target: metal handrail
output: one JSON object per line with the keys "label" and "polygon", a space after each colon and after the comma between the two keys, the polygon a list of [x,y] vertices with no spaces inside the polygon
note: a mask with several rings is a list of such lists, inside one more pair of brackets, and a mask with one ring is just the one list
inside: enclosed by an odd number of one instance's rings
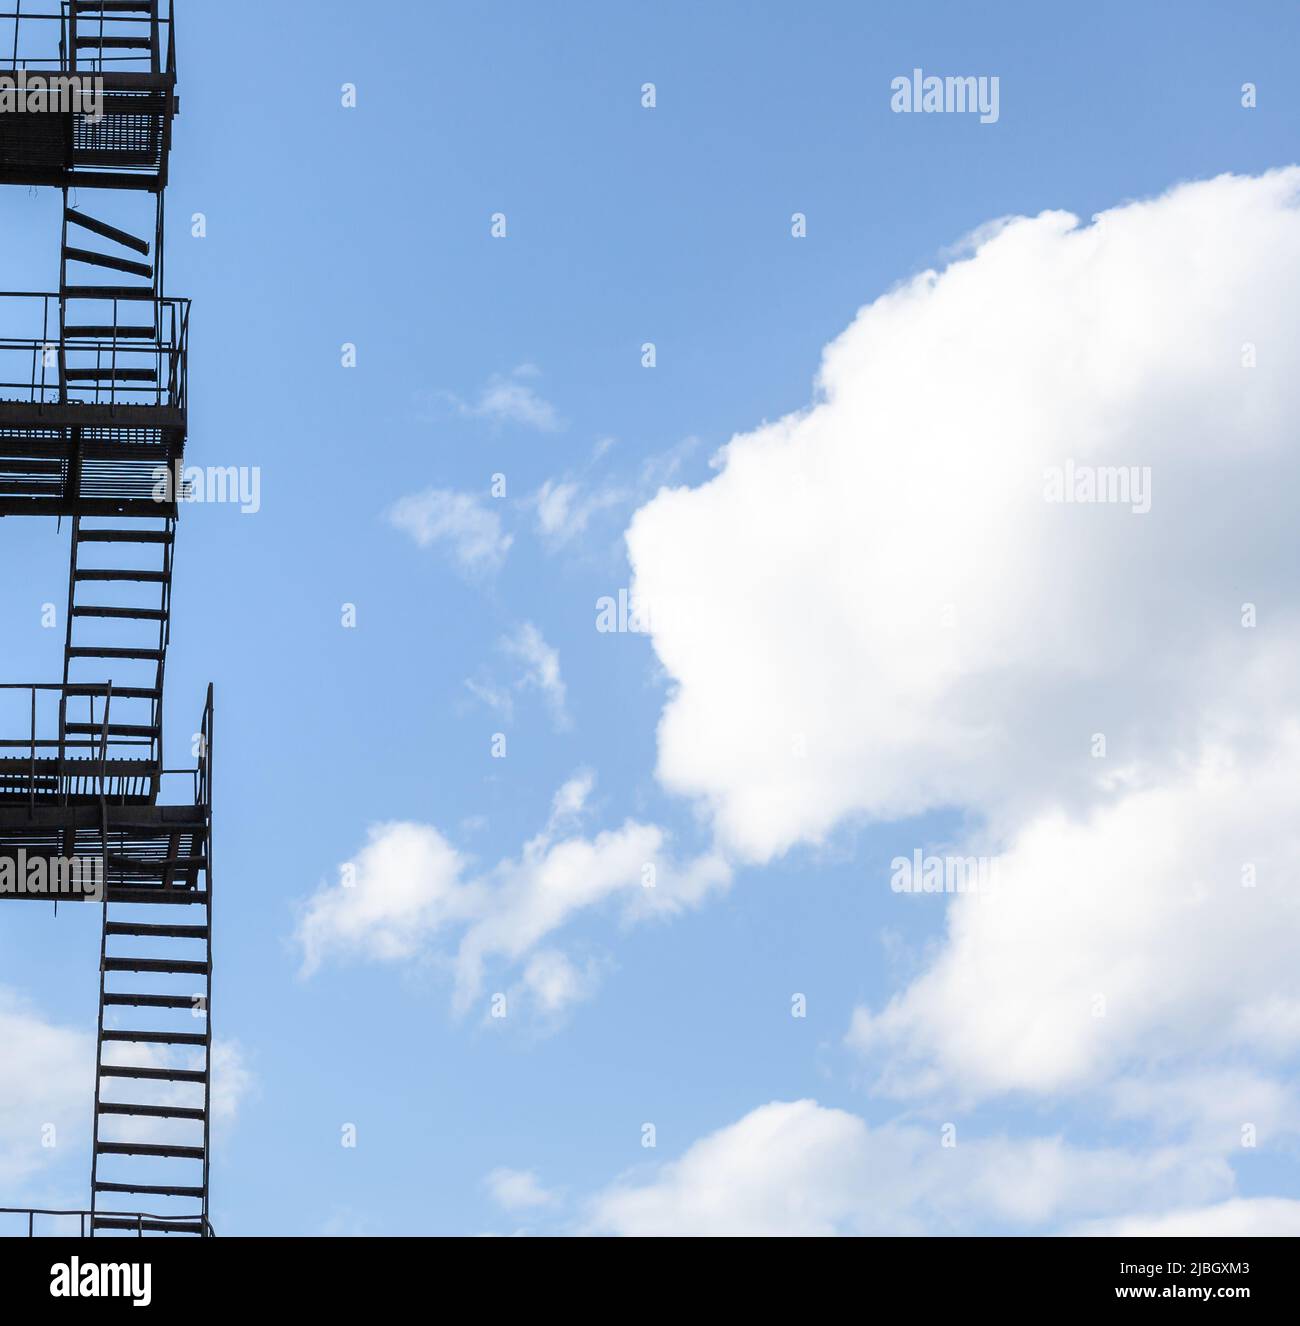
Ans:
{"label": "metal handrail", "polygon": [[[30,356],[30,369],[20,369],[18,374],[0,372],[0,399],[45,405],[68,402],[70,397],[92,404],[152,404],[159,408],[185,409],[187,391],[187,362],[190,300],[164,296],[132,302],[148,309],[152,315],[154,336],[128,339],[111,336],[55,336],[52,326],[61,326],[61,296],[53,292],[9,292],[0,292],[0,318],[11,327],[18,319],[9,317],[9,311],[18,301],[39,302],[39,317],[34,308],[28,321],[33,331],[39,324],[41,336],[0,335],[0,355]],[[111,377],[106,382],[68,383],[68,355],[94,355],[95,369],[126,367],[153,368],[154,382],[134,384]],[[107,298],[103,301],[111,305],[110,326],[119,325],[119,300]],[[51,351],[57,349],[57,364],[46,362]]]}
{"label": "metal handrail", "polygon": [[[120,55],[105,55],[103,50],[79,66],[75,40],[78,23],[76,12],[59,0],[18,0],[14,8],[0,12],[0,23],[12,20],[11,68],[47,68],[76,72],[79,68],[92,72],[103,72],[105,66],[129,63],[148,66],[148,73],[175,78],[174,31],[174,5],[169,4],[167,16],[162,16],[156,3],[150,15],[108,12],[101,9],[95,16],[83,15],[80,21],[84,26],[87,22],[100,37],[112,35],[113,29],[104,25],[149,25],[150,50]],[[23,54],[20,50],[20,34],[34,38],[32,44],[51,54]],[[46,38],[50,28],[35,25],[58,23],[58,56],[53,55],[53,42]],[[41,2],[49,7],[49,12],[36,12],[23,6]],[[162,54],[165,37],[166,59]]]}
{"label": "metal handrail", "polygon": [[[103,753],[107,717],[99,734],[82,737],[37,736],[37,693],[59,694],[61,704],[66,703],[68,691],[75,690],[90,700],[89,719],[94,722],[94,701],[101,698],[110,704],[113,683],[0,683],[0,692],[22,691],[31,693],[30,730],[25,738],[0,738],[0,750],[23,750],[29,752],[33,802],[35,795],[35,780],[38,774],[38,752],[68,750],[101,751],[99,777],[108,772]],[[201,745],[195,766],[190,768],[157,767],[154,771],[154,779],[184,777],[191,780],[194,805],[207,808],[212,804],[213,687],[209,686],[200,727]],[[145,763],[162,765],[162,743],[160,737],[134,736],[116,736],[110,739],[114,748],[143,748],[151,752]],[[62,763],[62,755],[48,758],[49,763]]]}
{"label": "metal handrail", "polygon": [[[26,779],[29,806],[34,812],[39,779],[56,779],[55,794],[66,799],[74,782],[92,775],[101,804],[109,797],[109,776],[134,768],[133,778],[150,776],[156,788],[163,750],[158,736],[131,734],[109,736],[113,683],[68,682],[64,683],[0,683],[0,693],[23,691],[30,692],[29,733],[21,738],[0,738],[0,758],[7,749],[28,752]],[[87,726],[99,729],[82,738],[67,735],[69,691],[84,695],[87,701]],[[37,697],[41,692],[59,696],[58,735],[39,735]],[[88,752],[87,765],[97,756],[92,771],[68,761],[68,752]],[[102,699],[102,712],[97,716],[95,706]],[[110,764],[110,744],[114,754]]]}
{"label": "metal handrail", "polygon": [[214,687],[209,683],[200,730],[201,747],[198,758],[198,769],[199,779],[197,804],[210,809],[212,802],[211,796],[212,752],[214,707]]}
{"label": "metal handrail", "polygon": [[[91,1217],[106,1218],[123,1218],[138,1221],[164,1221],[173,1223],[201,1224],[209,1237],[216,1237],[215,1228],[206,1217],[169,1214],[163,1215],[146,1212],[111,1212],[82,1209],[12,1208],[0,1207],[0,1216],[24,1216],[28,1218],[29,1226],[28,1237],[35,1237],[35,1217],[79,1218],[82,1237],[86,1237],[86,1220]],[[144,1235],[142,1223],[138,1235]]]}

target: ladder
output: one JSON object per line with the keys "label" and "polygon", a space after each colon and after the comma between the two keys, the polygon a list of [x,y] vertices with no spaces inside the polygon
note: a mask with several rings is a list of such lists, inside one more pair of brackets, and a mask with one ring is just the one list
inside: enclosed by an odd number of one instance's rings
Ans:
{"label": "ladder", "polygon": [[73,54],[72,67],[101,72],[113,59],[131,55],[149,55],[152,73],[160,70],[159,7],[158,0],[71,0],[70,29]]}
{"label": "ladder", "polygon": [[[91,1233],[210,1235],[208,1204],[212,1069],[211,782],[212,688],[201,731],[195,807],[179,808],[164,827],[148,816],[136,823],[119,815],[103,828],[105,892],[101,941],[91,1197]],[[128,1197],[148,1200],[149,1216],[110,1204]]]}
{"label": "ladder", "polygon": [[102,524],[77,515],[73,517],[63,670],[64,693],[60,709],[60,759],[78,738],[97,734],[95,724],[74,721],[68,704],[78,685],[93,684],[109,671],[122,682],[114,686],[114,714],[106,734],[115,759],[138,759],[145,785],[119,782],[117,797],[157,801],[162,744],[162,701],[167,647],[169,643],[175,521],[171,517]]}

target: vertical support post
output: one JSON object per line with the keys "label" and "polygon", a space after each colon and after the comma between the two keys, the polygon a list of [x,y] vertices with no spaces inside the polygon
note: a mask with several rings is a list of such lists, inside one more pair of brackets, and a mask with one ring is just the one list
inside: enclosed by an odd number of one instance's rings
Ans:
{"label": "vertical support post", "polygon": [[211,682],[208,687],[203,721],[201,725],[202,743],[201,761],[204,772],[202,787],[203,816],[206,830],[204,851],[206,859],[205,879],[207,895],[207,917],[205,1010],[206,1018],[205,1075],[204,1090],[203,1199],[202,1218],[205,1238],[209,1225],[210,1199],[209,1188],[210,1172],[211,1086],[213,1031],[212,1012],[213,947],[213,882],[212,779],[214,712],[214,692]]}
{"label": "vertical support post", "polygon": [[106,953],[109,893],[108,844],[108,831],[105,792],[105,768],[112,689],[111,680],[107,686],[101,732],[99,775],[99,797],[101,836],[101,885],[104,893],[101,902],[101,940],[96,1048],[95,1086],[92,1127],[91,1222],[91,1236],[93,1237],[98,1198],[97,1183],[100,1107],[102,1084],[102,1049],[103,1045]]}
{"label": "vertical support post", "polygon": [[68,698],[70,674],[72,638],[74,617],[73,613],[78,562],[80,515],[74,515],[71,534],[70,570],[65,633],[65,654],[62,691],[60,696],[58,776],[63,798],[63,804],[67,804],[66,777]]}
{"label": "vertical support post", "polygon": [[29,792],[29,812],[34,818],[37,769],[36,742],[37,696],[37,688],[33,685],[31,692],[30,769]]}

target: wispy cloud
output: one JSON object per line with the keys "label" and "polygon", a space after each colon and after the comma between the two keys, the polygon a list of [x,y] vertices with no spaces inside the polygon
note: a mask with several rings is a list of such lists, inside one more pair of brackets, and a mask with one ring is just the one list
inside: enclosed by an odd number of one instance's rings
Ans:
{"label": "wispy cloud", "polygon": [[435,394],[435,398],[447,401],[462,417],[483,419],[500,424],[514,424],[544,432],[559,432],[565,425],[553,404],[540,395],[532,383],[542,375],[535,365],[524,363],[505,374],[493,374],[473,399],[468,400],[456,393],[444,391]]}
{"label": "wispy cloud", "polygon": [[625,473],[618,478],[600,475],[604,461],[616,444],[615,438],[605,436],[596,442],[586,463],[575,469],[545,480],[523,503],[534,512],[536,531],[549,551],[558,551],[584,535],[602,512],[630,509],[636,503],[648,501],[662,488],[677,482],[685,463],[702,445],[699,437],[689,436],[665,450],[643,460],[634,473]]}
{"label": "wispy cloud", "polygon": [[552,1205],[556,1200],[555,1195],[542,1187],[534,1171],[521,1171],[499,1166],[488,1174],[484,1180],[493,1201],[507,1211],[514,1211]]}
{"label": "wispy cloud", "polygon": [[506,652],[522,662],[525,668],[520,684],[526,689],[535,689],[542,694],[552,713],[556,726],[569,727],[570,721],[566,706],[566,687],[561,675],[558,651],[547,644],[539,629],[530,622],[525,622],[515,633],[502,642]]}
{"label": "wispy cloud", "polygon": [[512,634],[501,639],[500,648],[506,654],[524,665],[522,671],[508,683],[500,683],[489,678],[467,679],[465,685],[469,691],[508,720],[513,718],[516,695],[531,691],[541,694],[549,709],[557,729],[564,730],[571,726],[571,719],[567,709],[567,690],[561,674],[559,652],[547,643],[539,629],[532,622],[525,622]]}
{"label": "wispy cloud", "polygon": [[536,528],[545,540],[555,548],[566,543],[585,532],[594,514],[626,502],[630,495],[621,489],[609,486],[589,488],[574,480],[546,480],[530,501],[536,511]]}
{"label": "wispy cloud", "polygon": [[581,970],[555,949],[553,936],[577,915],[618,899],[625,922],[671,916],[700,904],[708,894],[730,884],[730,870],[722,859],[709,855],[676,864],[663,828],[627,819],[620,827],[588,836],[580,831],[595,779],[582,771],[557,790],[546,825],[518,853],[483,872],[432,826],[407,822],[374,825],[362,850],[340,868],[338,883],[324,887],[304,904],[295,938],[302,952],[302,975],[309,976],[331,958],[397,963],[431,959],[449,966],[455,977],[455,1007],[463,1013],[482,995],[488,965],[504,962],[517,970],[521,981],[514,988],[536,1012],[552,1018],[594,989],[594,964]]}
{"label": "wispy cloud", "polygon": [[513,541],[512,536],[503,533],[500,517],[481,500],[473,495],[452,490],[432,488],[400,499],[388,512],[389,523],[406,533],[422,548],[445,543],[459,568],[472,574],[499,570]]}
{"label": "wispy cloud", "polygon": [[[0,1057],[0,1179],[10,1191],[72,1151],[66,1140],[79,1136],[83,1122],[84,1104],[93,1082],[94,1039],[81,1030],[51,1022],[38,1008],[8,988],[0,987],[0,1042],[5,1048]],[[64,1146],[49,1145],[48,1137],[64,1137]]]}

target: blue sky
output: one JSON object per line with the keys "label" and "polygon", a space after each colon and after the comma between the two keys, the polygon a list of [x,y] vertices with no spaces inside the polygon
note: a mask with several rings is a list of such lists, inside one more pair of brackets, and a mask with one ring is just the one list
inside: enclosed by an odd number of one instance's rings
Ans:
{"label": "blue sky", "polygon": [[[845,1037],[856,1006],[879,1008],[915,976],[946,932],[943,900],[890,894],[889,859],[966,833],[981,807],[947,796],[910,814],[848,814],[760,862],[735,854],[732,884],[673,918],[626,925],[614,904],[579,911],[547,942],[592,976],[593,991],[557,1013],[488,1017],[489,996],[520,981],[519,963],[493,958],[467,1010],[454,1008],[454,932],[393,963],[344,953],[304,980],[296,934],[304,904],[362,850],[370,825],[433,825],[480,871],[515,856],[546,824],[557,789],[583,770],[594,776],[583,833],[615,831],[628,819],[662,828],[678,862],[708,854],[715,836],[703,804],[656,779],[657,726],[673,684],[645,635],[597,633],[596,602],[631,583],[623,530],[663,483],[699,487],[728,439],[808,406],[822,352],[868,303],[923,269],[943,267],[962,236],[996,218],[1060,209],[1081,217],[1229,171],[1249,176],[1292,163],[1300,114],[1293,72],[1300,21],[1285,5],[658,4],[181,4],[179,42],[181,101],[168,200],[170,293],[192,296],[190,462],[261,468],[262,510],[193,505],[181,523],[167,701],[175,764],[212,679],[218,700],[215,1032],[238,1043],[249,1085],[214,1154],[213,1219],[219,1233],[468,1233],[569,1227],[588,1198],[634,1168],[641,1175],[768,1102],[813,1099],[877,1125],[956,1117],[975,1134],[1062,1136],[1079,1147],[1150,1144],[1140,1126],[1098,1122],[1082,1097],[1009,1091],[976,1101],[955,1090],[928,1113],[883,1096]],[[58,1027],[94,1030],[96,914],[11,908],[0,921],[0,980]],[[23,571],[0,584],[6,681],[56,677],[62,637],[39,628],[39,604],[64,599],[66,531],[4,521],[5,555]],[[422,548],[388,517],[396,502],[432,490],[468,495],[510,545],[497,566],[459,567],[446,540]],[[9,191],[0,287],[46,288],[56,275],[54,195]],[[913,70],[999,76],[1000,119],[890,113],[890,79]],[[514,687],[525,668],[507,646],[528,622],[559,656],[564,720],[541,688],[520,685],[506,714],[472,692]],[[81,1205],[87,1168],[84,1137],[4,1198]],[[1300,1199],[1289,1144],[1235,1163],[1240,1194]],[[599,498],[585,526],[562,542],[539,529],[536,496],[547,483]],[[485,1177],[500,1168],[533,1173],[551,1200],[502,1210]],[[952,334],[977,341],[987,330],[978,313]],[[1258,85],[1259,107],[1240,106],[1245,81]],[[792,213],[807,215],[807,238],[791,238]],[[793,993],[807,995],[807,1018],[789,1016]],[[344,1123],[358,1126],[357,1148],[339,1146]],[[980,1227],[1020,1227],[996,1211]]]}

